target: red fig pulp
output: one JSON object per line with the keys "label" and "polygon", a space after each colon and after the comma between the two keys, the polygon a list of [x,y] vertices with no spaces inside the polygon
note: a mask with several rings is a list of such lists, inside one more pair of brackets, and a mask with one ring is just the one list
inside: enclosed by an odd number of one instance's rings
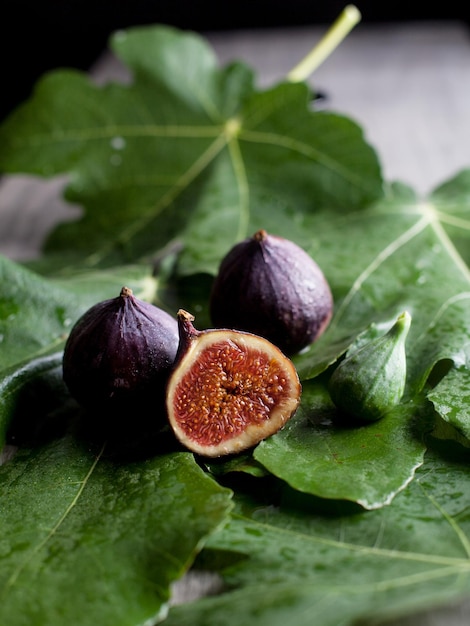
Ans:
{"label": "red fig pulp", "polygon": [[167,388],[167,412],[170,423],[178,440],[190,450],[203,456],[214,457],[236,453],[253,446],[279,430],[295,412],[300,401],[301,387],[298,375],[293,364],[274,344],[263,338],[246,332],[224,329],[196,330],[192,323],[195,317],[181,309],[178,313],[180,333],[180,345],[176,364]]}
{"label": "red fig pulp", "polygon": [[290,240],[268,234],[265,230],[260,230],[251,237],[235,245],[223,259],[213,285],[210,300],[210,313],[213,326],[239,329],[265,337],[275,344],[287,355],[292,355],[312,343],[323,333],[331,318],[333,309],[333,301],[330,288],[322,271],[315,261],[301,248]]}
{"label": "red fig pulp", "polygon": [[147,395],[155,394],[164,389],[177,352],[179,341],[177,320],[161,309],[135,297],[129,288],[123,287],[119,296],[99,303],[90,308],[74,325],[65,346],[63,361],[63,376],[72,396],[83,406],[93,409],[112,407],[121,409]]}

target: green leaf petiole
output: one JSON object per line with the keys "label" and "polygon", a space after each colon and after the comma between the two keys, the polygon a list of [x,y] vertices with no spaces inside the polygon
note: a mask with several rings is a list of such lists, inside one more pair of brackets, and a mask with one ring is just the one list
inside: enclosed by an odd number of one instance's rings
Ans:
{"label": "green leaf petiole", "polygon": [[313,72],[338,46],[349,33],[361,20],[361,14],[357,7],[351,4],[346,6],[338,17],[315,47],[309,52],[307,56],[288,73],[287,79],[292,82],[300,82],[306,80]]}

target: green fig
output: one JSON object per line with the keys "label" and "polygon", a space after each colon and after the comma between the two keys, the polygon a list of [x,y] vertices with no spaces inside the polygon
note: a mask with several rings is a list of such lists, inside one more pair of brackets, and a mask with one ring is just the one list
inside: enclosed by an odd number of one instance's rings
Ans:
{"label": "green fig", "polygon": [[329,380],[329,391],[331,399],[338,409],[358,419],[369,422],[381,419],[385,413],[397,404],[403,396],[406,379],[406,357],[405,344],[411,321],[411,315],[405,311],[400,315],[387,333],[370,341],[350,354],[337,367]]}

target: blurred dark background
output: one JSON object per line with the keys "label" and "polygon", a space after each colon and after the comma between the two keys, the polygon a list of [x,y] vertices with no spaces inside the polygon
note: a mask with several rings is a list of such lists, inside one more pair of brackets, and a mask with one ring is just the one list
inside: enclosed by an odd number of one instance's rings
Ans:
{"label": "blurred dark background", "polygon": [[[0,9],[1,21],[0,49],[2,84],[0,102],[0,121],[12,111],[14,107],[28,97],[35,82],[45,71],[61,67],[72,67],[87,70],[106,47],[109,35],[115,30],[137,25],[162,23],[201,32],[253,28],[274,28],[286,26],[330,25],[346,5],[346,1],[330,0],[316,3],[312,0],[239,0],[233,3],[211,0],[133,0],[128,2],[116,0],[79,0],[63,1],[4,0]],[[388,3],[369,0],[355,3],[362,15],[362,23],[434,20],[460,20],[470,24],[470,3],[454,0],[438,3],[425,3],[402,0]]]}

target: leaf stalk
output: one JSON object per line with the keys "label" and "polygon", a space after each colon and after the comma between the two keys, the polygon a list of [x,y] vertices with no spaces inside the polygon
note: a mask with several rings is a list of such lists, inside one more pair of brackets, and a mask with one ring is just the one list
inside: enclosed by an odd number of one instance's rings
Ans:
{"label": "leaf stalk", "polygon": [[306,80],[317,68],[322,62],[327,59],[349,33],[361,20],[361,14],[358,8],[351,4],[346,6],[338,17],[333,23],[322,38],[303,60],[294,67],[287,75],[287,79],[292,82],[300,82]]}

